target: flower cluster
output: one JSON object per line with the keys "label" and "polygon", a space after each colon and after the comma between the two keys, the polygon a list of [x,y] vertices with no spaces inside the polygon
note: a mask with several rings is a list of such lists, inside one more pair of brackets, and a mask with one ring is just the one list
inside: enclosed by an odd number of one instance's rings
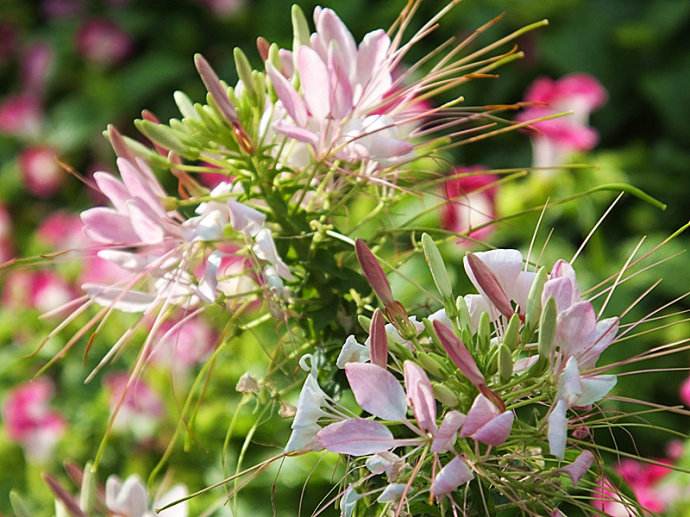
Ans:
{"label": "flower cluster", "polygon": [[[479,485],[490,486],[513,506],[544,514],[557,511],[558,502],[534,499],[533,483],[540,483],[545,490],[560,491],[562,474],[571,480],[569,491],[582,488],[578,483],[594,464],[596,444],[587,447],[587,421],[599,412],[592,406],[603,399],[616,382],[616,376],[590,373],[602,352],[616,339],[618,319],[597,320],[591,303],[581,300],[572,267],[566,261],[558,261],[547,275],[545,268],[530,272],[518,250],[496,250],[468,254],[464,260],[465,272],[479,293],[462,296],[421,320],[405,315],[405,310],[391,298],[390,287],[370,252],[361,242],[357,243],[363,271],[385,307],[374,311],[372,319],[364,321],[369,337],[363,345],[350,335],[343,346],[336,364],[343,369],[357,406],[353,408],[329,396],[319,387],[317,359],[310,356],[311,364],[303,363],[310,371],[299,398],[287,451],[326,450],[354,458],[347,475],[348,486],[341,499],[345,515],[353,515],[357,499],[420,511],[433,503],[465,513],[479,501],[468,501],[467,490],[477,478]],[[423,241],[429,265],[443,300],[451,302],[445,269],[432,240],[426,235]]]}

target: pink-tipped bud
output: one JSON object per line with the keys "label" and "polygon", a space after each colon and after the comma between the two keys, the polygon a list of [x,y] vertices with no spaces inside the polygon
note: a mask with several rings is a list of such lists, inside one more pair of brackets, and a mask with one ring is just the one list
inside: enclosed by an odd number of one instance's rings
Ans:
{"label": "pink-tipped bud", "polygon": [[385,273],[374,255],[363,240],[357,239],[355,245],[356,255],[365,277],[368,281],[373,290],[384,306],[389,307],[394,301],[393,294]]}
{"label": "pink-tipped bud", "polygon": [[206,59],[200,54],[196,54],[194,58],[195,65],[202,80],[221,113],[231,125],[235,126],[238,122],[238,117],[235,109],[232,105],[224,88],[215,72]]}
{"label": "pink-tipped bud", "polygon": [[376,309],[373,315],[371,324],[370,343],[370,359],[372,363],[382,367],[387,369],[388,345],[384,319],[383,314],[380,309]]}
{"label": "pink-tipped bud", "polygon": [[135,157],[127,145],[125,139],[115,126],[109,124],[107,128],[109,141],[116,155],[121,158],[124,158],[131,162],[135,162]]}
{"label": "pink-tipped bud", "polygon": [[64,178],[64,175],[59,164],[57,152],[52,148],[45,146],[36,146],[25,149],[21,154],[19,158],[19,165],[27,190],[39,197],[48,198],[55,194],[59,189]]}
{"label": "pink-tipped bud", "polygon": [[488,266],[478,257],[474,254],[470,253],[466,256],[470,268],[476,280],[484,295],[488,298],[501,314],[508,318],[512,316],[514,312],[509,299],[496,277]]}
{"label": "pink-tipped bud", "polygon": [[439,321],[434,321],[433,325],[440,342],[453,362],[467,379],[475,386],[479,388],[486,385],[485,379],[478,367],[473,357],[462,342],[451,329]]}
{"label": "pink-tipped bud", "polygon": [[581,453],[572,463],[562,468],[561,471],[567,474],[571,479],[573,485],[577,485],[580,480],[587,472],[591,468],[595,458],[592,452],[586,450]]}
{"label": "pink-tipped bud", "polygon": [[77,500],[65,489],[62,486],[54,477],[47,473],[43,473],[43,478],[53,493],[65,507],[72,516],[79,517],[86,517],[86,514],[81,509]]}
{"label": "pink-tipped bud", "polygon": [[262,61],[267,61],[269,57],[269,53],[270,43],[263,37],[259,36],[256,41],[257,49]]}

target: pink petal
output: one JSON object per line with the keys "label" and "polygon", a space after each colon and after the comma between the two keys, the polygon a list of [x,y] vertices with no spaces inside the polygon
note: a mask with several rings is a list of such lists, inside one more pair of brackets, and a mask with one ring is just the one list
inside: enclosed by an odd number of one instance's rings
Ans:
{"label": "pink petal", "polygon": [[590,302],[580,302],[573,305],[558,316],[557,333],[560,342],[564,352],[568,355],[572,355],[582,351],[582,348],[587,345],[589,336],[596,330],[596,315]]}
{"label": "pink petal", "polygon": [[156,301],[154,295],[133,290],[127,290],[115,287],[93,284],[83,284],[82,289],[98,304],[105,307],[111,307],[119,311],[136,313],[143,312],[147,309]]}
{"label": "pink petal", "polygon": [[342,67],[341,60],[336,57],[339,51],[335,47],[330,47],[328,54],[328,67],[330,75],[331,97],[330,101],[331,105],[331,113],[335,119],[340,119],[344,118],[352,111],[353,105],[353,93],[352,86],[348,77],[347,73]]}
{"label": "pink petal", "polygon": [[549,298],[554,298],[558,313],[562,312],[570,307],[575,301],[576,289],[574,283],[570,278],[564,277],[549,279],[544,285],[542,296],[542,303],[545,304]]}
{"label": "pink petal", "polygon": [[457,456],[443,467],[434,480],[431,487],[431,494],[436,498],[449,494],[462,485],[466,484],[474,478],[474,474],[465,461],[461,456]]}
{"label": "pink petal", "polygon": [[127,214],[126,201],[132,197],[123,183],[112,175],[104,172],[95,172],[93,176],[100,191],[109,199],[113,206],[118,212]]}
{"label": "pink petal", "polygon": [[316,434],[317,440],[322,447],[330,451],[355,456],[360,456],[378,453],[391,449],[396,445],[395,439],[389,429],[380,423],[364,419],[352,419],[328,425]]}
{"label": "pink petal", "polygon": [[567,405],[565,401],[559,400],[556,405],[552,410],[548,418],[548,430],[547,435],[551,454],[560,459],[564,458],[567,436],[567,429],[568,421],[566,413],[567,411]]}
{"label": "pink petal", "polygon": [[433,389],[425,371],[415,363],[409,360],[404,362],[404,372],[405,384],[407,392],[407,399],[414,412],[419,427],[426,432],[434,432],[436,428],[436,403],[433,394]]}
{"label": "pink petal", "polygon": [[574,462],[567,466],[562,468],[561,471],[566,472],[575,486],[591,467],[594,461],[594,455],[589,451],[583,451],[575,460]]}
{"label": "pink petal", "polygon": [[318,145],[318,136],[309,130],[281,122],[276,122],[274,125],[274,129],[285,136],[310,145],[315,149]]}
{"label": "pink petal", "polygon": [[385,273],[375,256],[362,239],[357,239],[355,245],[355,249],[358,261],[365,277],[377,296],[386,307],[394,302],[393,294]]}
{"label": "pink petal", "polygon": [[511,432],[514,419],[514,413],[511,411],[505,411],[484,425],[476,432],[471,436],[475,440],[490,445],[496,446],[502,444],[507,439]]}
{"label": "pink petal", "polygon": [[588,350],[581,354],[581,358],[580,362],[583,368],[590,368],[596,363],[600,356],[612,343],[615,339],[618,332],[619,324],[619,320],[616,316],[601,321],[597,323],[595,331],[590,337],[590,341],[593,343]]}
{"label": "pink petal", "polygon": [[357,82],[370,91],[373,85],[369,84],[373,76],[380,71],[380,67],[384,66],[384,62],[390,45],[390,38],[384,30],[376,30],[365,35],[360,45],[357,57],[357,70],[356,74]]}
{"label": "pink petal", "polygon": [[574,357],[570,357],[567,362],[565,367],[560,376],[559,381],[559,398],[565,400],[569,406],[572,406],[582,393],[583,387],[580,376],[580,373],[577,361]]}
{"label": "pink petal", "polygon": [[160,244],[165,238],[165,230],[159,223],[159,219],[156,214],[148,205],[138,198],[134,198],[127,203],[132,226],[139,237],[142,243],[149,244]]}
{"label": "pink petal", "polygon": [[166,215],[162,206],[160,197],[154,192],[150,185],[150,181],[146,177],[134,164],[123,158],[118,158],[117,162],[120,173],[123,180],[124,184],[132,197],[138,197],[148,205],[152,211],[162,217]]}
{"label": "pink petal", "polygon": [[203,82],[220,111],[221,114],[232,124],[236,124],[238,120],[237,113],[230,101],[228,97],[227,92],[213,69],[203,56],[198,53],[195,57],[195,65]]}
{"label": "pink petal", "polygon": [[483,395],[479,393],[475,399],[467,415],[461,431],[460,436],[465,437],[471,436],[479,430],[483,426],[499,415],[499,410]]}
{"label": "pink petal", "polygon": [[112,209],[103,207],[96,207],[85,211],[80,214],[81,219],[85,227],[85,231],[90,238],[97,242],[108,244],[122,243],[127,244],[139,243],[139,238],[132,228],[129,217],[119,213]]}
{"label": "pink petal", "polygon": [[343,65],[350,64],[354,67],[357,54],[357,50],[354,38],[343,22],[332,9],[326,8],[315,14],[315,20],[318,34],[322,38],[326,48],[330,47],[332,41],[343,56]]}
{"label": "pink petal", "polygon": [[305,126],[307,122],[307,110],[302,99],[295,90],[290,82],[269,63],[267,70],[277,95],[290,116],[298,126]]}
{"label": "pink petal", "polygon": [[446,414],[441,425],[433,436],[432,448],[432,452],[437,453],[446,452],[452,449],[458,431],[463,424],[466,418],[466,416],[458,411],[452,410]]}
{"label": "pink petal", "polygon": [[401,421],[405,419],[407,410],[406,397],[402,387],[393,374],[377,365],[364,363],[347,363],[345,367],[346,376],[358,404],[369,413],[385,420]]}
{"label": "pink petal", "polygon": [[304,97],[311,114],[318,119],[325,119],[330,113],[331,110],[329,93],[330,87],[329,75],[326,66],[317,53],[309,47],[303,46],[297,50],[297,66],[299,73]]}

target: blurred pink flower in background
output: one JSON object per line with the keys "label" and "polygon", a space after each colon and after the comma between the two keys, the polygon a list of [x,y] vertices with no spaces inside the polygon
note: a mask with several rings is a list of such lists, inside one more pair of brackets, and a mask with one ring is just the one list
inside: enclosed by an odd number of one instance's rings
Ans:
{"label": "blurred pink flower in background", "polygon": [[82,0],[43,0],[42,5],[42,10],[45,15],[50,18],[62,18],[74,16],[80,13],[82,9]]}
{"label": "blurred pink flower in background", "polygon": [[12,258],[13,254],[13,248],[11,235],[12,231],[12,227],[9,213],[8,212],[4,205],[0,204],[0,264]]}
{"label": "blurred pink flower in background", "polygon": [[65,176],[58,162],[58,155],[55,149],[43,145],[26,148],[19,156],[19,165],[27,190],[38,197],[47,198],[52,197],[59,189]]}
{"label": "blurred pink flower in background", "polygon": [[23,95],[12,95],[4,98],[0,103],[0,133],[14,136],[25,137],[36,135],[40,130],[43,118],[43,115],[39,100],[35,96],[22,94]]}
{"label": "blurred pink flower in background", "polygon": [[58,250],[77,249],[85,246],[91,242],[85,235],[83,231],[83,225],[78,214],[71,213],[64,211],[55,211],[43,219],[43,221],[37,229],[37,237],[44,243]]}
{"label": "blurred pink flower in background", "polygon": [[685,405],[690,406],[690,377],[688,377],[683,383],[680,389],[680,397],[682,401]]}
{"label": "blurred pink flower in background", "polygon": [[115,373],[107,376],[105,382],[110,395],[110,404],[111,412],[115,410],[122,399],[122,403],[113,424],[114,429],[120,431],[130,430],[137,439],[144,439],[152,436],[164,410],[161,399],[149,386],[143,379],[134,380],[128,388],[129,373]]}
{"label": "blurred pink flower in background", "polygon": [[43,463],[50,459],[55,446],[64,433],[66,426],[64,418],[56,411],[50,409],[49,403],[53,396],[53,386],[51,381],[45,378],[42,378],[22,384],[9,392],[3,407],[3,417],[6,429],[10,439],[20,444],[24,449],[27,459],[34,462]]}
{"label": "blurred pink flower in background", "polygon": [[[482,174],[483,167],[479,166],[472,167],[459,167],[454,170],[454,177],[445,182],[445,193],[448,203],[444,206],[441,216],[441,224],[444,229],[458,233],[464,233],[472,228],[491,221],[496,217],[496,199],[497,187],[494,183],[498,180],[497,176],[490,174]],[[470,233],[469,237],[480,240],[485,239],[494,231],[494,227],[490,225]],[[457,243],[472,246],[472,240],[460,238]]]}
{"label": "blurred pink flower in background", "polygon": [[35,309],[41,312],[47,312],[63,305],[74,298],[75,293],[62,278],[52,271],[37,271],[13,270],[7,276],[4,283],[2,303],[5,305],[16,309],[27,308]]}
{"label": "blurred pink flower in background", "polygon": [[94,63],[105,66],[114,65],[125,59],[132,49],[133,43],[129,35],[115,23],[109,20],[99,18],[87,21],[81,26],[76,36],[76,43],[79,53],[86,59]]}
{"label": "blurred pink flower in background", "polygon": [[29,46],[23,53],[21,68],[22,84],[24,92],[40,97],[44,92],[47,80],[54,62],[54,50],[46,43],[38,42]]}
{"label": "blurred pink flower in background", "polygon": [[197,316],[182,323],[178,320],[164,321],[159,330],[159,339],[155,345],[152,360],[156,363],[169,368],[174,372],[182,373],[191,367],[207,358],[213,349],[217,338],[216,332],[202,319]]}
{"label": "blurred pink flower in background", "polygon": [[598,142],[598,132],[589,126],[589,114],[603,105],[608,97],[606,91],[596,78],[586,74],[571,74],[556,80],[544,77],[537,79],[526,92],[525,101],[535,104],[518,115],[519,122],[568,111],[573,113],[561,117],[532,124],[533,167],[556,167],[563,164],[571,152],[591,150]]}
{"label": "blurred pink flower in background", "polygon": [[231,17],[243,8],[246,4],[246,0],[199,0],[199,3],[203,5],[211,11],[216,16],[223,18]]}

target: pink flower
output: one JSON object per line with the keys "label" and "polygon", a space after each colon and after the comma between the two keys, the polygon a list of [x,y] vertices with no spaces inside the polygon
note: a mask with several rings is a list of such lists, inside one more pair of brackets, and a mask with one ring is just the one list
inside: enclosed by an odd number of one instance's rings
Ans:
{"label": "pink flower", "polygon": [[536,104],[527,109],[518,117],[521,122],[560,112],[572,111],[572,114],[554,119],[534,123],[531,127],[536,131],[533,137],[534,157],[534,166],[539,167],[554,167],[563,163],[571,152],[591,150],[596,144],[598,139],[597,132],[588,125],[589,114],[606,102],[606,91],[596,79],[586,74],[572,74],[555,81],[548,78],[538,78],[528,90],[525,101]]}
{"label": "pink flower", "polygon": [[78,215],[64,211],[55,211],[46,217],[37,229],[37,234],[39,239],[53,248],[61,250],[82,248],[91,242],[85,236],[83,230],[83,225]]}
{"label": "pink flower", "polygon": [[37,42],[31,45],[25,51],[22,60],[22,85],[25,92],[38,97],[42,95],[45,88],[46,81],[52,67],[54,60],[54,50],[46,43]]}
{"label": "pink flower", "polygon": [[26,188],[33,194],[39,197],[48,198],[54,195],[59,189],[63,181],[65,174],[61,169],[58,160],[58,154],[54,149],[46,146],[36,146],[25,149],[21,154],[19,158],[19,164]]}
{"label": "pink flower", "polygon": [[184,372],[190,367],[204,360],[212,351],[216,342],[217,334],[203,319],[194,317],[185,321],[168,320],[163,323],[159,331],[160,338],[155,344],[153,360],[157,363],[167,367],[176,372]]}
{"label": "pink flower", "polygon": [[10,392],[3,407],[3,417],[8,434],[11,439],[22,445],[28,458],[32,461],[43,463],[49,459],[55,446],[65,431],[66,424],[62,416],[57,412],[50,409],[49,402],[53,395],[53,384],[46,378],[41,378],[21,385]]}
{"label": "pink flower", "polygon": [[81,26],[76,36],[77,49],[84,58],[98,65],[107,66],[115,65],[124,60],[131,51],[133,46],[130,36],[116,24],[110,20],[100,19],[92,19]]}
{"label": "pink flower", "polygon": [[15,270],[7,275],[3,292],[3,304],[16,308],[31,308],[43,312],[47,312],[63,305],[74,298],[74,292],[64,280],[52,271],[29,271]]}
{"label": "pink flower", "polygon": [[[368,161],[374,166],[388,164],[406,159],[413,150],[405,124],[420,114],[407,112],[411,96],[401,103],[386,101],[386,95],[393,86],[392,72],[395,60],[388,35],[382,29],[368,33],[358,46],[349,30],[332,10],[317,7],[314,12],[316,31],[308,41],[303,41],[295,45],[294,52],[295,73],[300,77],[301,89],[297,92],[290,81],[292,69],[278,70],[268,63],[268,73],[286,116],[273,122],[276,132],[307,145],[318,159],[332,157],[349,161]],[[381,106],[389,106],[388,112],[380,113]],[[289,52],[284,52],[285,61],[289,61]]]}
{"label": "pink flower", "polygon": [[114,428],[121,431],[131,430],[138,439],[144,439],[152,436],[158,423],[164,412],[163,404],[159,396],[141,379],[136,379],[127,387],[130,375],[126,373],[109,374],[104,381],[110,393],[110,403],[111,411],[115,411],[120,404],[114,423]]}
{"label": "pink flower", "polygon": [[245,7],[246,1],[244,0],[199,0],[199,3],[204,5],[216,16],[220,18],[228,18],[233,16]]}
{"label": "pink flower", "polygon": [[43,119],[43,115],[39,100],[35,97],[27,94],[7,96],[0,104],[0,133],[16,136],[25,137],[34,135],[39,132]]}
{"label": "pink flower", "polygon": [[[458,233],[464,233],[476,227],[492,221],[496,215],[496,186],[491,184],[496,182],[499,177],[489,174],[472,174],[481,171],[481,167],[464,168],[460,167],[454,170],[454,175],[460,175],[445,181],[445,192],[448,202],[442,210],[441,223],[443,228]],[[484,227],[468,234],[471,239],[478,240],[486,239],[495,229],[491,226]],[[457,243],[468,246],[473,246],[473,240],[459,238]]]}
{"label": "pink flower", "polygon": [[63,18],[77,15],[83,8],[81,0],[43,0],[42,5],[42,10],[45,15],[50,18]]}
{"label": "pink flower", "polygon": [[680,397],[682,401],[685,405],[690,406],[690,377],[688,377],[683,383],[680,390]]}

